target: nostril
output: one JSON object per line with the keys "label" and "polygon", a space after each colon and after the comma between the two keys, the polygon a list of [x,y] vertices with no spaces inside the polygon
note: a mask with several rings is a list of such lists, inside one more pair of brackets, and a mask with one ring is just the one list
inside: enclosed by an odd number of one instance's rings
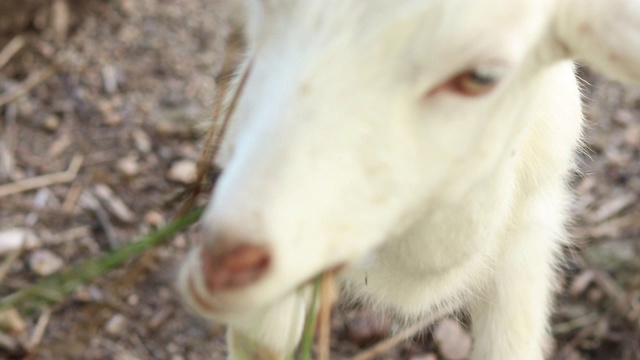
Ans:
{"label": "nostril", "polygon": [[249,244],[241,244],[230,248],[223,245],[223,249],[209,248],[205,246],[201,249],[200,256],[202,267],[202,271],[206,287],[211,292],[236,289],[247,285],[257,280],[266,273],[271,262],[271,255],[269,250],[264,246]]}

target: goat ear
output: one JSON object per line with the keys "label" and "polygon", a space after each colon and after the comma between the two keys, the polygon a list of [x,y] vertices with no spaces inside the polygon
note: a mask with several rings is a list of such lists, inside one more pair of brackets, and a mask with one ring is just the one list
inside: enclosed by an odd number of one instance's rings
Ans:
{"label": "goat ear", "polygon": [[640,82],[640,0],[562,0],[557,2],[559,7],[556,15],[555,24],[556,36],[559,41],[563,57],[568,57],[584,63],[614,78],[624,81]]}

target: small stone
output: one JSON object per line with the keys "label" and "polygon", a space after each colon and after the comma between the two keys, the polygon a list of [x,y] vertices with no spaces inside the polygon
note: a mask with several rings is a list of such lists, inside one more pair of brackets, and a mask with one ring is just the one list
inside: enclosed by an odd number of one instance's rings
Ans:
{"label": "small stone", "polygon": [[151,151],[152,147],[152,143],[151,139],[147,133],[141,129],[134,129],[131,134],[136,149],[143,153],[147,153]]}
{"label": "small stone", "polygon": [[409,359],[412,360],[438,360],[438,356],[436,354],[432,353],[428,353],[424,354],[414,355]]}
{"label": "small stone", "polygon": [[633,113],[631,111],[624,109],[622,109],[617,111],[613,114],[612,119],[616,122],[623,125],[631,123],[635,121],[635,117]]}
{"label": "small stone", "polygon": [[351,342],[359,346],[368,346],[386,337],[390,331],[390,321],[386,318],[375,315],[367,311],[359,314],[349,322],[347,333],[347,339]]}
{"label": "small stone", "polygon": [[85,302],[98,302],[104,300],[104,295],[101,290],[97,287],[93,285],[83,286],[78,287],[74,294],[74,299],[78,301]]}
{"label": "small stone", "polygon": [[58,129],[60,124],[60,120],[57,116],[53,115],[50,115],[44,120],[43,125],[44,129],[50,132],[54,132]]}
{"label": "small stone", "polygon": [[0,232],[0,255],[15,251],[21,248],[25,250],[31,250],[40,246],[41,246],[41,242],[32,230],[16,228],[5,230]]}
{"label": "small stone", "polygon": [[118,75],[119,75],[117,70],[113,65],[108,65],[102,68],[102,74],[104,89],[107,94],[111,94],[115,93],[118,89],[119,82]]}
{"label": "small stone", "polygon": [[159,227],[165,224],[165,220],[163,215],[159,212],[154,210],[147,212],[147,213],[144,218],[146,223],[150,225],[155,227]]}
{"label": "small stone", "polygon": [[181,351],[180,347],[176,344],[172,342],[168,343],[166,349],[171,353],[178,353]]}
{"label": "small stone", "polygon": [[130,306],[135,306],[139,304],[139,299],[138,295],[134,294],[131,294],[127,299],[127,304],[132,305]]}
{"label": "small stone", "polygon": [[113,102],[103,101],[98,105],[102,114],[104,124],[111,127],[114,127],[121,124],[124,120],[122,116],[117,112],[116,107]]}
{"label": "small stone", "polygon": [[446,359],[451,360],[460,360],[468,358],[471,351],[472,343],[471,337],[465,329],[456,321],[452,319],[444,319],[437,327],[434,332],[434,339],[442,356]]}
{"label": "small stone", "polygon": [[133,177],[139,173],[140,169],[137,157],[135,156],[127,156],[127,157],[120,159],[116,162],[116,168],[120,174],[124,176],[129,178]]}
{"label": "small stone", "polygon": [[56,272],[61,269],[64,265],[63,260],[57,255],[50,250],[42,249],[43,250],[38,250],[32,253],[29,257],[28,263],[31,270],[35,273],[41,276],[45,276],[50,275]]}
{"label": "small stone", "polygon": [[167,178],[172,181],[178,182],[184,184],[190,184],[194,182],[196,178],[197,170],[197,165],[194,161],[188,160],[180,160],[173,163],[167,175]]}
{"label": "small stone", "polygon": [[174,246],[179,249],[183,249],[187,247],[187,241],[184,235],[180,234],[176,236],[172,243],[173,245]]}
{"label": "small stone", "polygon": [[170,136],[174,135],[179,132],[177,126],[172,121],[166,120],[159,120],[155,125],[155,129],[158,135],[163,136]]}
{"label": "small stone", "polygon": [[124,315],[120,314],[116,314],[111,317],[108,321],[105,327],[106,332],[111,335],[116,335],[121,334],[126,327],[127,323],[127,319]]}
{"label": "small stone", "polygon": [[634,124],[632,125],[631,125],[625,130],[624,135],[626,144],[634,148],[639,148],[640,146],[640,124]]}

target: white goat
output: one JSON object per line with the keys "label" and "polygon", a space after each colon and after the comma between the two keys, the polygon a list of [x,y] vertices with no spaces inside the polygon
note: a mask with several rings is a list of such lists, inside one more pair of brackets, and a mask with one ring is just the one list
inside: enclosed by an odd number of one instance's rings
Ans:
{"label": "white goat", "polygon": [[308,281],[324,270],[347,264],[340,276],[345,294],[380,308],[392,309],[412,320],[441,308],[467,307],[472,317],[474,340],[472,359],[518,360],[543,358],[556,269],[562,244],[566,241],[564,224],[571,196],[567,184],[582,128],[580,96],[571,59],[579,59],[618,79],[640,81],[640,0],[245,0],[249,49],[245,69],[251,68],[220,157],[224,172],[202,221],[203,244],[187,257],[178,284],[188,303],[205,317],[230,324],[231,358],[243,358],[241,342],[254,341],[273,358],[282,358],[298,344],[308,303]]}

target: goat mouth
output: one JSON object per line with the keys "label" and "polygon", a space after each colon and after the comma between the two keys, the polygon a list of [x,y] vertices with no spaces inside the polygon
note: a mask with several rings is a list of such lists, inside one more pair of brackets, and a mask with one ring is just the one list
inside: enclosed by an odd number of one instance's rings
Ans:
{"label": "goat mouth", "polygon": [[193,301],[199,310],[206,313],[216,313],[222,310],[214,306],[204,297],[200,293],[196,287],[193,273],[190,272],[187,276],[187,282],[186,286],[187,297]]}

